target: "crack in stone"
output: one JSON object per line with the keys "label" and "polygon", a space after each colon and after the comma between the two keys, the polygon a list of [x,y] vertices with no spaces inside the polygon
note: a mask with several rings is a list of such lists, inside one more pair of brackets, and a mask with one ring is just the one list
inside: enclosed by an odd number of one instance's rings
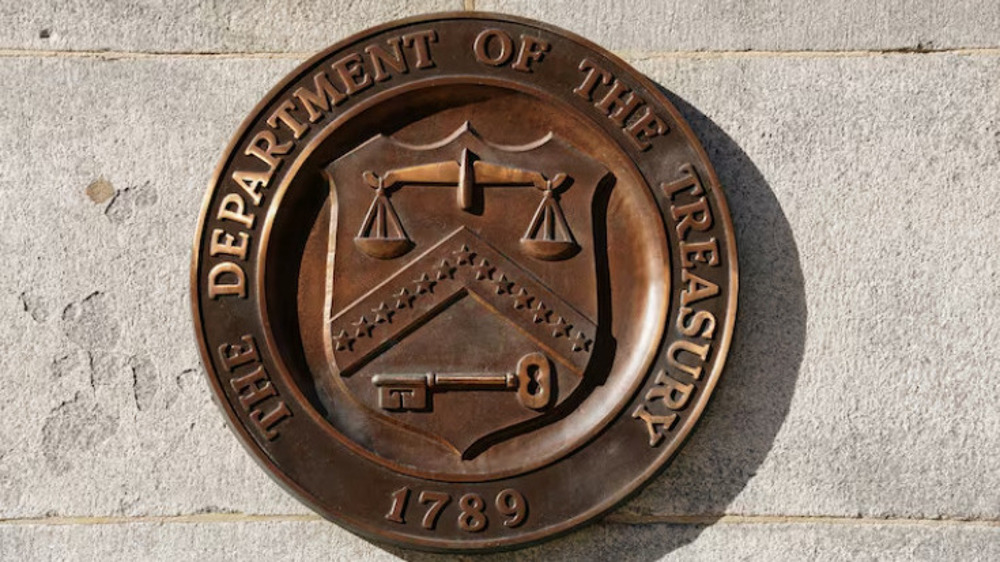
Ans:
{"label": "crack in stone", "polygon": [[[932,42],[920,43],[913,45],[865,49],[791,49],[785,50],[739,49],[643,51],[623,49],[612,51],[617,55],[632,62],[660,58],[726,58],[771,57],[803,58],[808,57],[853,57],[899,55],[922,55],[945,54],[1000,56],[1000,46],[978,47],[965,47],[961,46],[942,48],[934,47]],[[89,58],[107,60],[171,58],[220,59],[276,59],[305,60],[314,55],[314,51],[230,51],[166,51],[70,50],[0,49],[0,58]]]}

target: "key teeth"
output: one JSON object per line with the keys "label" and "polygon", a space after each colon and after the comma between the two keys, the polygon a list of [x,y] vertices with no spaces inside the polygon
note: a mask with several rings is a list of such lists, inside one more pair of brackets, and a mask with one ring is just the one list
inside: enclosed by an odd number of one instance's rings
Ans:
{"label": "key teeth", "polygon": [[390,411],[406,411],[425,410],[428,406],[428,379],[423,375],[411,376],[389,376],[377,375],[372,378],[372,383],[379,389],[379,408]]}
{"label": "key teeth", "polygon": [[[427,410],[430,405],[430,394],[436,391],[489,390],[517,391],[517,398],[525,407],[541,411],[549,406],[553,396],[551,390],[551,364],[544,354],[536,352],[524,356],[518,363],[517,372],[487,375],[481,373],[469,374],[439,374],[435,373],[415,374],[375,374],[370,381],[378,390],[379,407],[388,411],[404,411]],[[535,390],[531,390],[530,381],[535,381]]]}

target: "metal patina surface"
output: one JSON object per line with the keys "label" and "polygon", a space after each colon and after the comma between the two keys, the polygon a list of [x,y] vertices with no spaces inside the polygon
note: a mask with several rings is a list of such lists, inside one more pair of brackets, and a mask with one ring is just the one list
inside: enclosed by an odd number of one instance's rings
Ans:
{"label": "metal patina surface", "polygon": [[197,335],[214,394],[239,438],[276,481],[324,516],[367,537],[411,547],[440,550],[485,550],[525,545],[568,530],[609,510],[659,472],[691,430],[720,376],[733,331],[737,289],[736,249],[726,202],[707,156],[679,114],[654,85],[616,57],[579,37],[544,24],[500,15],[453,13],[388,23],[342,41],[302,65],[267,95],[240,128],[218,167],[205,201],[194,247],[191,290]]}

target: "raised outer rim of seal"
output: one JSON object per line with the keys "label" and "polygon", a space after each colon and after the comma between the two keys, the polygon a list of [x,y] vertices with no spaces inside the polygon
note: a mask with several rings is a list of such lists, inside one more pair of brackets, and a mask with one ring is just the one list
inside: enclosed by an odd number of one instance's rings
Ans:
{"label": "raised outer rim of seal", "polygon": [[[339,41],[311,57],[287,75],[262,98],[244,119],[231,139],[214,171],[203,201],[193,242],[190,277],[190,292],[196,338],[215,403],[225,412],[227,424],[259,465],[284,489],[319,514],[371,540],[390,543],[401,547],[440,551],[480,551],[485,548],[500,549],[520,548],[563,535],[580,526],[592,522],[639,492],[642,487],[664,469],[689,436],[704,410],[724,368],[733,334],[738,302],[738,270],[736,240],[730,213],[716,173],[702,145],[680,113],[654,83],[618,56],[579,35],[552,25],[525,18],[498,13],[450,11],[404,18],[369,28]],[[305,72],[330,55],[373,34],[417,23],[442,20],[470,20],[503,21],[531,27],[559,35],[605,57],[648,91],[651,102],[666,110],[674,121],[676,131],[683,135],[702,163],[718,209],[717,219],[723,223],[729,268],[728,307],[721,327],[717,357],[705,379],[702,399],[695,403],[690,414],[676,431],[676,436],[661,452],[657,459],[627,485],[592,508],[558,524],[507,539],[471,540],[456,544],[433,540],[415,541],[412,536],[374,528],[343,513],[334,514],[318,503],[313,495],[288,477],[257,444],[224,397],[224,391],[212,368],[213,360],[206,343],[199,297],[198,267],[201,255],[200,249],[208,214],[223,172],[239,143],[267,105]]]}

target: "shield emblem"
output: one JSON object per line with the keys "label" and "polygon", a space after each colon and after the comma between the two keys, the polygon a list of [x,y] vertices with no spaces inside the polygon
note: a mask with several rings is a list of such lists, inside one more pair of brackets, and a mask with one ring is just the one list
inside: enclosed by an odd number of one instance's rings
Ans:
{"label": "shield emblem", "polygon": [[366,409],[370,415],[391,420],[393,426],[436,437],[464,458],[478,450],[476,443],[517,435],[513,428],[545,422],[584,382],[599,331],[593,195],[610,174],[603,166],[551,133],[527,145],[508,146],[491,143],[467,124],[433,144],[412,145],[384,135],[376,136],[324,167],[335,209],[331,218],[324,331],[332,386]]}

